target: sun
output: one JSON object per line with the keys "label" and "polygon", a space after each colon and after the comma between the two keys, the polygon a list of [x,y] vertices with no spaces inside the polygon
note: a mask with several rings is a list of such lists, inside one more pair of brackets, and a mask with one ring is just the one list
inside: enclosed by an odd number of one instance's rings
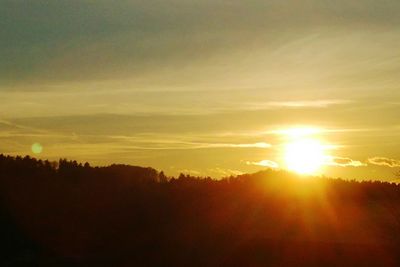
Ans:
{"label": "sun", "polygon": [[284,159],[287,169],[295,172],[300,174],[307,175],[316,174],[320,170],[323,165],[325,157],[324,151],[324,147],[318,140],[310,138],[306,138],[304,139],[298,139],[286,144],[284,152]]}

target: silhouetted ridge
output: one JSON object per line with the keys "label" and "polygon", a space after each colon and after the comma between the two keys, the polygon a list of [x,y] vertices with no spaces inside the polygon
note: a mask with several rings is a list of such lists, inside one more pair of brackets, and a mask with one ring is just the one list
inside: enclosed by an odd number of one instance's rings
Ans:
{"label": "silhouetted ridge", "polygon": [[400,188],[397,184],[381,182],[361,182],[322,178],[300,179],[295,175],[286,172],[269,170],[217,180],[181,174],[178,178],[168,177],[154,169],[123,165],[113,165],[106,167],[93,167],[89,165],[63,159],[56,163],[25,157],[13,157],[0,155],[0,232],[2,239],[0,266],[400,266]]}

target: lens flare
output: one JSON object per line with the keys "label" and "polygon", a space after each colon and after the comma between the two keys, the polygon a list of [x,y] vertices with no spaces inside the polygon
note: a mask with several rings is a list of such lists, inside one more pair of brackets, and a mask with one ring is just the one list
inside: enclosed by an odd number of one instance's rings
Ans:
{"label": "lens flare", "polygon": [[34,143],[33,145],[32,143],[31,149],[34,154],[38,154],[42,153],[43,149],[42,145],[39,143]]}

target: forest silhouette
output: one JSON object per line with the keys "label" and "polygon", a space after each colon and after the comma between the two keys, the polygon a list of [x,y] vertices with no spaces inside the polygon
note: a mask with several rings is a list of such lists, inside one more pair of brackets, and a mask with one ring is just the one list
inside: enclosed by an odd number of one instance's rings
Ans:
{"label": "forest silhouette", "polygon": [[361,182],[318,177],[303,179],[289,172],[268,170],[216,180],[209,177],[194,177],[182,174],[176,179],[154,169],[123,165],[113,165],[106,167],[92,167],[87,163],[83,164],[63,159],[58,162],[43,161],[28,157],[16,157],[0,155],[0,206],[1,266],[400,266],[400,188],[399,184],[376,181]]}

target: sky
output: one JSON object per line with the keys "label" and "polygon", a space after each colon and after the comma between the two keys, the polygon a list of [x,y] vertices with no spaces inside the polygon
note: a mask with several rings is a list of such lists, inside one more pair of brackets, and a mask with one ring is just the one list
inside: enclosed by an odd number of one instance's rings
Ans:
{"label": "sky", "polygon": [[172,176],[182,172],[196,175],[220,177],[272,168],[285,168],[285,149],[292,139],[317,139],[328,157],[316,174],[353,179],[377,179],[396,181],[400,166],[400,2],[396,0],[333,0],[162,0],[156,1],[114,0],[63,0],[55,1],[33,0],[0,0],[0,153],[15,155],[28,155],[51,160],[66,158],[90,162],[93,166],[120,163],[154,167]]}

